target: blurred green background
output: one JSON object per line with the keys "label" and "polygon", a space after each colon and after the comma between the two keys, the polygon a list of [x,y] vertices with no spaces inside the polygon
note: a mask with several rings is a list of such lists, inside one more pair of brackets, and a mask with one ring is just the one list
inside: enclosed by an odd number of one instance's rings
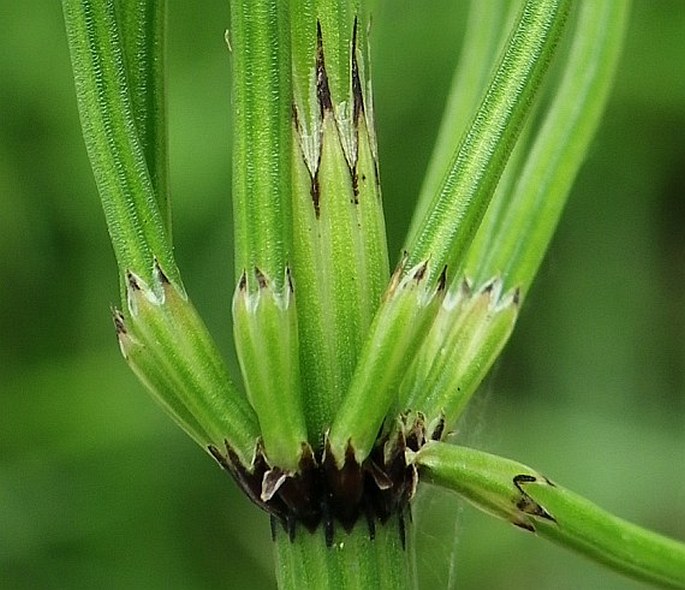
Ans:
{"label": "blurred green background", "polygon": [[[240,496],[228,478],[155,407],[120,358],[108,311],[118,296],[115,265],[80,133],[59,2],[3,2],[0,46],[0,588],[274,588],[267,519]],[[522,315],[517,332],[455,438],[522,461],[628,519],[685,540],[685,48],[685,4],[681,0],[635,1],[625,52],[605,119],[574,189],[566,215]],[[229,112],[229,57],[222,37],[229,20],[226,0],[169,3],[169,107],[176,252],[188,289],[228,358],[233,359],[230,338],[231,266]],[[383,0],[375,12],[373,31],[376,105],[383,185],[391,252],[397,254],[436,129],[450,75],[458,57],[466,3],[449,0]],[[453,496],[425,492],[416,506],[418,562],[424,588],[570,588],[636,589],[642,587],[562,549],[462,506]]]}

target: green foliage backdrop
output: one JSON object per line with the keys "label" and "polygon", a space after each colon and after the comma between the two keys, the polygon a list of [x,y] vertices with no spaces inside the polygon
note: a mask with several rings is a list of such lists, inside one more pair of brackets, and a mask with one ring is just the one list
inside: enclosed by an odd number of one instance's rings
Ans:
{"label": "green foliage backdrop", "polygon": [[[232,483],[153,404],[119,357],[107,306],[118,297],[115,264],[80,133],[60,5],[28,0],[2,6],[4,30],[0,45],[0,585],[4,588],[273,588],[268,521],[238,494]],[[504,358],[455,436],[487,450],[524,461],[623,517],[685,540],[685,139],[685,5],[681,0],[635,1],[625,52],[605,119],[578,180],[559,231]],[[229,20],[226,1],[170,3],[169,44],[171,169],[177,256],[192,297],[228,357],[233,360],[230,338],[230,299],[233,289],[230,218],[229,55],[222,37]],[[384,0],[376,9],[372,34],[381,168],[391,253],[398,253],[434,134],[451,72],[458,57],[465,8],[450,0]],[[534,579],[539,588],[637,588],[641,587],[563,550],[462,507],[452,497],[424,494],[417,506],[419,563],[426,587],[524,588]]]}

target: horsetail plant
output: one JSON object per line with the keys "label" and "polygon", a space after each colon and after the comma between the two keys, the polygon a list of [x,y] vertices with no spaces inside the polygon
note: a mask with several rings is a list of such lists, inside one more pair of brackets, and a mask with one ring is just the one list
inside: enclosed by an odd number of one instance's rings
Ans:
{"label": "horsetail plant", "polygon": [[[171,234],[164,88],[165,4],[164,0],[62,0],[83,132],[119,268],[123,309],[114,311],[114,322],[123,357],[157,400],[184,430],[230,473],[249,498],[271,516],[279,588],[416,588],[410,507],[417,487],[425,482],[450,489],[482,509],[524,529],[572,548],[629,575],[661,585],[685,588],[685,546],[615,518],[521,464],[443,441],[507,342],[602,113],[620,51],[628,12],[628,0],[526,0],[493,9],[490,2],[473,2],[464,49],[440,133],[404,249],[391,275],[384,226],[370,74],[368,8],[359,0],[232,0],[229,39],[233,72],[233,197],[235,236],[234,338],[245,394],[235,386],[207,330],[190,302],[174,259]],[[549,78],[553,58],[562,76]]]}

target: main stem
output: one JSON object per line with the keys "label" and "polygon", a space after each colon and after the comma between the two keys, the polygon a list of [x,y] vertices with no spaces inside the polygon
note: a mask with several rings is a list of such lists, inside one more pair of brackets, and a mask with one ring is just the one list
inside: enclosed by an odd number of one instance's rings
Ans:
{"label": "main stem", "polygon": [[361,518],[350,534],[341,529],[335,533],[333,543],[327,546],[323,526],[313,533],[298,529],[293,541],[279,524],[274,527],[276,572],[279,590],[299,590],[306,588],[321,590],[366,590],[371,589],[408,590],[417,588],[412,538],[413,526],[409,518],[400,521],[400,516],[394,515],[384,524],[376,524],[372,539],[367,523]]}

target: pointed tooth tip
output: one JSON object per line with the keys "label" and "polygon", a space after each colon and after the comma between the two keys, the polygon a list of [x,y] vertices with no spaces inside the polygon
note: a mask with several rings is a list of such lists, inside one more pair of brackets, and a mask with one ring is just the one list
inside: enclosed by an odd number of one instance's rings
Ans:
{"label": "pointed tooth tip", "polygon": [[317,466],[317,462],[315,453],[308,441],[303,441],[301,444],[301,452],[299,462],[299,472],[301,473],[304,471]]}
{"label": "pointed tooth tip", "polygon": [[165,285],[170,285],[171,282],[166,273],[162,269],[157,259],[155,257],[154,264],[154,268],[156,277],[160,284]]}
{"label": "pointed tooth tip", "polygon": [[417,267],[413,274],[412,278],[418,283],[422,281],[426,275],[428,267],[428,261],[426,260]]}
{"label": "pointed tooth tip", "polygon": [[326,112],[333,112],[333,106],[325,63],[322,28],[320,20],[317,19],[317,35],[316,68],[316,91],[322,118]]}
{"label": "pointed tooth tip", "polygon": [[247,286],[247,279],[246,272],[243,270],[240,276],[238,284],[238,290],[243,291],[245,291]]}
{"label": "pointed tooth tip", "polygon": [[129,269],[126,273],[126,278],[127,284],[130,289],[134,291],[140,291],[141,287],[140,283],[141,281],[139,277],[132,272]]}
{"label": "pointed tooth tip", "polygon": [[438,280],[437,291],[445,291],[447,284],[447,272],[448,268],[446,264],[442,270],[440,275],[439,276]]}
{"label": "pointed tooth tip", "polygon": [[430,424],[430,440],[440,441],[442,438],[445,431],[445,427],[446,425],[444,413],[441,412],[440,416]]}
{"label": "pointed tooth tip", "polygon": [[127,327],[126,327],[124,314],[119,310],[115,308],[112,308],[112,317],[116,332],[118,336],[127,334]]}
{"label": "pointed tooth tip", "polygon": [[285,482],[289,475],[287,472],[277,467],[273,467],[264,473],[262,481],[262,485],[260,497],[263,502],[267,502],[271,500]]}
{"label": "pointed tooth tip", "polygon": [[392,273],[389,281],[388,286],[383,296],[383,300],[389,299],[398,287],[402,281],[402,277],[404,270],[406,260],[408,252],[404,251],[403,255]]}
{"label": "pointed tooth tip", "polygon": [[254,274],[260,289],[266,289],[268,286],[268,280],[265,274],[256,266],[255,266],[254,270]]}
{"label": "pointed tooth tip", "polygon": [[494,277],[483,286],[480,291],[479,296],[483,297],[488,303],[488,305],[496,307],[502,304],[502,281],[499,276]]}

